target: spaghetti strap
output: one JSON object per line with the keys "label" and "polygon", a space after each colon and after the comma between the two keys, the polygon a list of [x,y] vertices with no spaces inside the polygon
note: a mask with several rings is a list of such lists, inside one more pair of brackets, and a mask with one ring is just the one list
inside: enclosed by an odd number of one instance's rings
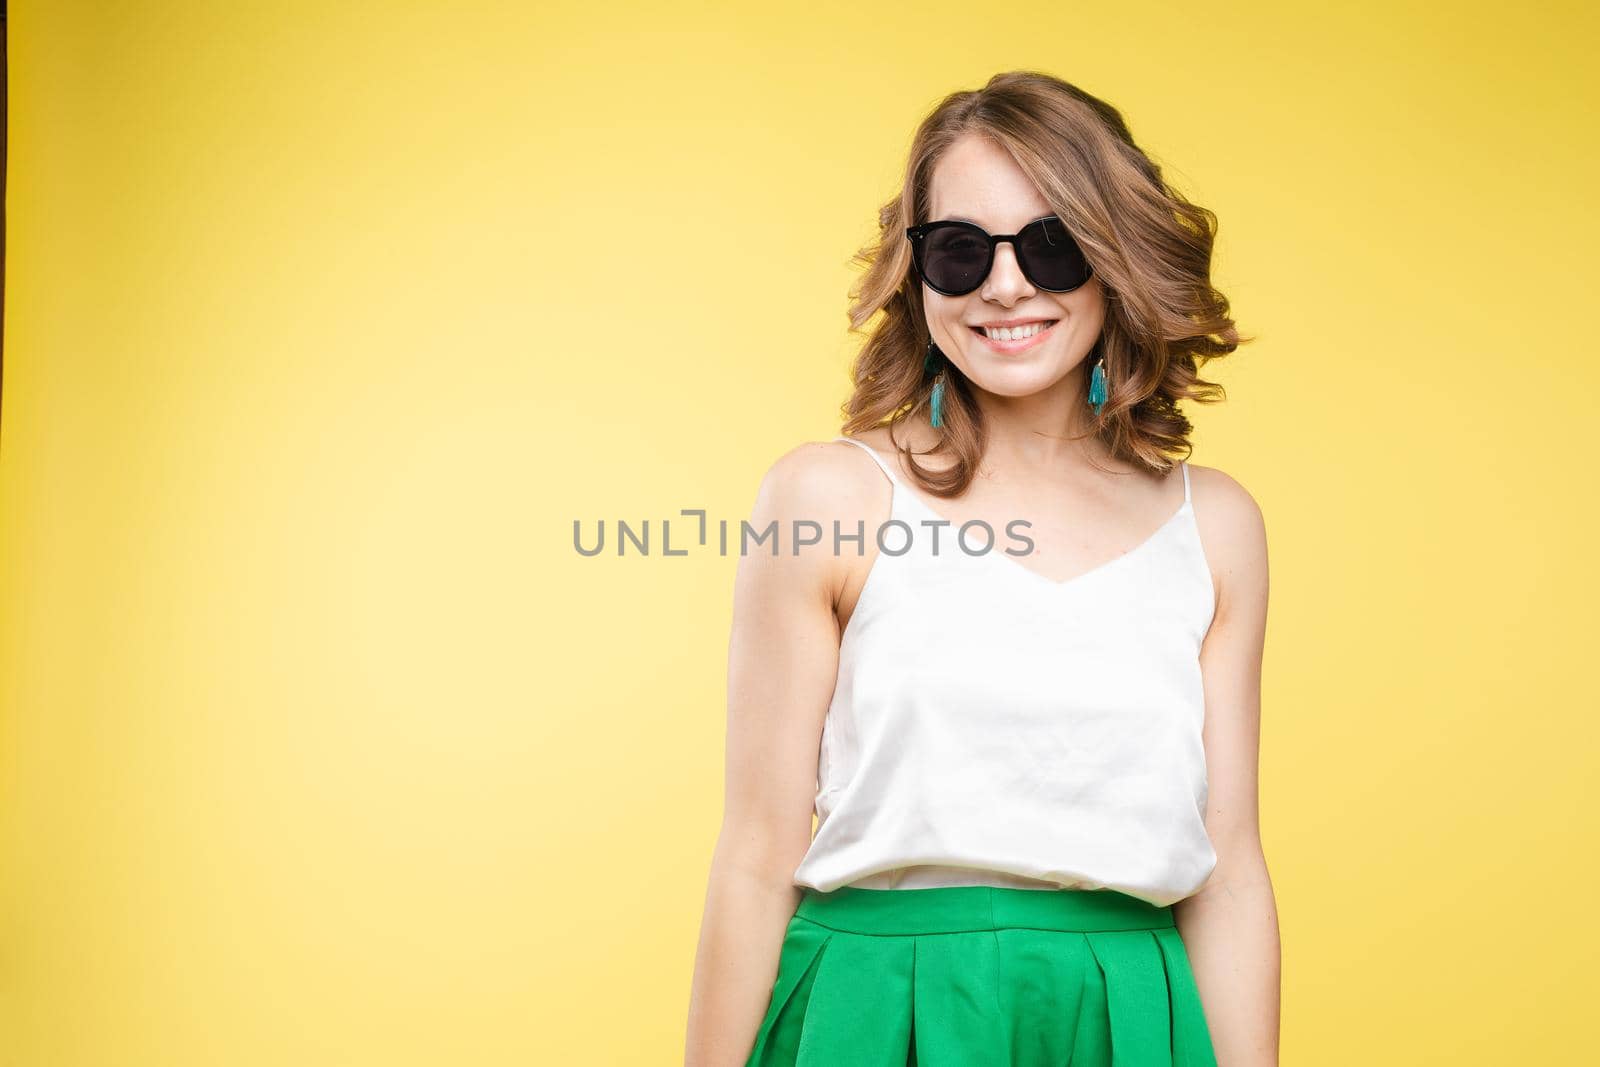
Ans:
{"label": "spaghetti strap", "polygon": [[1188,463],[1185,461],[1181,463],[1184,486],[1184,504],[1189,505],[1191,501],[1190,477]]}
{"label": "spaghetti strap", "polygon": [[900,481],[892,469],[878,452],[864,442],[854,438],[845,436],[835,437],[835,441],[845,441],[858,446],[869,455],[889,479],[892,484],[898,486]]}

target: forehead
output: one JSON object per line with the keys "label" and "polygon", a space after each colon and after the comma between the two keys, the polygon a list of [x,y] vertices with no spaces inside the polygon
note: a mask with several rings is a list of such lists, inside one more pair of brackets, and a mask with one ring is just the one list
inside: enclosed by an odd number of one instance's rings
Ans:
{"label": "forehead", "polygon": [[951,145],[934,165],[929,188],[929,220],[949,219],[973,223],[991,232],[1014,232],[1031,221],[1052,212],[1039,190],[1004,149],[986,137],[967,135]]}

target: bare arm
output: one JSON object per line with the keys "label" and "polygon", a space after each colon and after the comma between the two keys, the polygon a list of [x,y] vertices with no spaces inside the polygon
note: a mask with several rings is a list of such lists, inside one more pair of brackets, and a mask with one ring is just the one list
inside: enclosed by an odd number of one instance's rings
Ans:
{"label": "bare arm", "polygon": [[[743,1067],[771,998],[783,937],[801,895],[790,879],[810,843],[821,730],[837,679],[839,638],[835,607],[844,567],[831,550],[831,524],[841,504],[840,479],[851,479],[835,448],[805,443],[779,459],[762,482],[750,522],[758,533],[773,520],[778,523],[779,556],[766,545],[742,557],[737,570],[730,646],[724,814],[711,866],[690,999],[685,1067]],[[793,554],[792,521],[796,519],[822,523],[824,541]]]}
{"label": "bare arm", "polygon": [[1209,787],[1206,827],[1218,855],[1218,866],[1202,889],[1173,907],[1193,968],[1220,1067],[1276,1067],[1279,1061],[1281,954],[1275,899],[1260,838],[1258,807],[1258,767],[1261,679],[1268,594],[1268,572],[1264,523],[1259,507],[1242,486],[1221,472],[1208,470],[1203,490],[1205,539],[1219,595],[1218,609],[1201,653],[1206,713],[1204,736]]}

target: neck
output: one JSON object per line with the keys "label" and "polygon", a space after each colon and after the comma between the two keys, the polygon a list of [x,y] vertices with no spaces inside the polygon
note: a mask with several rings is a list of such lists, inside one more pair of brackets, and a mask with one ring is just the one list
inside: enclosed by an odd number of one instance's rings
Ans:
{"label": "neck", "polygon": [[1007,397],[977,391],[977,402],[988,427],[989,450],[992,455],[1009,457],[1029,467],[1060,469],[1065,466],[1103,465],[1110,455],[1106,447],[1094,434],[1095,417],[1086,400],[1087,360],[1052,387],[1027,396]]}

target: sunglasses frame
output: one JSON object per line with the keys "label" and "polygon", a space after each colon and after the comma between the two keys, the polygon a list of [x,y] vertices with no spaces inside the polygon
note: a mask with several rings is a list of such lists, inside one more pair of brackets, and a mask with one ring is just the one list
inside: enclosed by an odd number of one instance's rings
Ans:
{"label": "sunglasses frame", "polygon": [[[936,292],[948,296],[964,296],[980,288],[987,279],[993,268],[996,248],[1000,242],[1011,242],[1019,267],[1029,282],[1038,289],[1054,293],[1072,292],[1086,284],[1094,275],[1094,270],[1085,257],[1086,274],[1083,281],[1066,289],[1054,289],[1040,284],[1031,271],[1018,239],[1034,226],[1051,221],[1060,222],[1059,216],[1051,215],[1031,221],[1016,234],[1006,235],[992,235],[975,224],[956,220],[935,220],[907,228],[905,233],[913,248],[913,267],[921,281]],[[942,228],[958,228],[978,234],[988,245],[987,260],[975,283],[968,289],[956,291],[941,288],[928,279],[919,262],[924,241],[930,233]],[[1068,239],[1077,242],[1067,230]]]}

